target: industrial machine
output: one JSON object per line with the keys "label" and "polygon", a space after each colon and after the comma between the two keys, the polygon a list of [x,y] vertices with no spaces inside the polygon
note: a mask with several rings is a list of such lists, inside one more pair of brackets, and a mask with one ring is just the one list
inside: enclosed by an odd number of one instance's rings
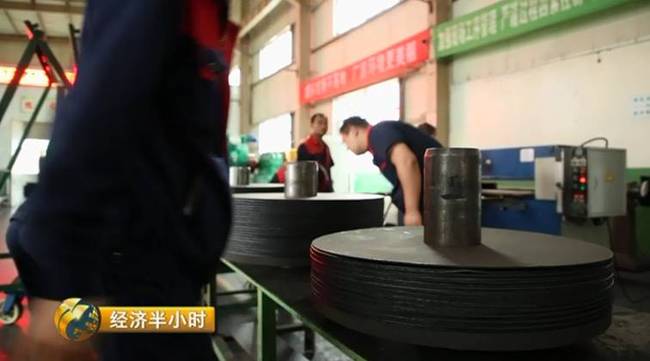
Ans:
{"label": "industrial machine", "polygon": [[625,179],[626,153],[625,149],[616,149],[605,147],[597,147],[550,145],[542,146],[481,150],[481,164],[483,191],[482,224],[486,227],[502,228],[531,231],[557,235],[566,235],[577,236],[573,226],[594,227],[602,226],[607,218],[625,215],[627,194]]}

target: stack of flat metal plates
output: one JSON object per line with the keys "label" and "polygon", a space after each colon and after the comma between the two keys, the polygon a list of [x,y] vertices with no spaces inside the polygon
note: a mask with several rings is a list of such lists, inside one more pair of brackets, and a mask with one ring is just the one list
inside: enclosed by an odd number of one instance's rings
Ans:
{"label": "stack of flat metal plates", "polygon": [[310,198],[288,199],[281,193],[258,194],[235,194],[233,198],[233,226],[224,257],[232,261],[251,264],[278,266],[309,266],[309,247],[312,240],[326,234],[347,230],[382,226],[384,198],[380,196],[364,194],[348,194],[322,193]]}
{"label": "stack of flat metal plates", "polygon": [[472,350],[525,350],[549,348],[576,343],[593,337],[607,330],[611,320],[611,290],[614,280],[611,251],[601,246],[568,238],[535,233],[482,228],[482,245],[468,247],[431,247],[423,243],[423,227],[398,227],[360,230],[336,233],[316,239],[311,248],[313,298],[317,307],[329,318],[347,327],[377,336],[404,342],[446,348]]}
{"label": "stack of flat metal plates", "polygon": [[231,186],[231,191],[236,194],[239,193],[280,193],[284,192],[284,184],[278,183],[253,183],[246,185],[239,185]]}

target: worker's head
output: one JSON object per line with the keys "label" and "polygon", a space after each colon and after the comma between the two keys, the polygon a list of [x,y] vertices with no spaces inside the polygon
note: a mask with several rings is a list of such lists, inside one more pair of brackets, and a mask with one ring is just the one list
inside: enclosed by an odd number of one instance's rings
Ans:
{"label": "worker's head", "polygon": [[328,130],[328,118],[322,113],[317,113],[311,116],[311,133],[317,135],[322,136],[326,134]]}
{"label": "worker's head", "polygon": [[430,136],[435,138],[436,136],[436,127],[428,123],[425,122],[418,125],[417,126],[418,129],[424,133]]}
{"label": "worker's head", "polygon": [[368,140],[367,135],[370,125],[366,120],[358,116],[354,116],[344,120],[343,124],[340,129],[340,133],[344,142],[349,150],[358,155],[365,153],[368,149]]}

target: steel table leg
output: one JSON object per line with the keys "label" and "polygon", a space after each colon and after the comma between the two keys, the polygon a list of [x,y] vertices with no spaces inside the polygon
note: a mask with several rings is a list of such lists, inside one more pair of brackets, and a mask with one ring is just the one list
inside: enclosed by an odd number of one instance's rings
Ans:
{"label": "steel table leg", "polygon": [[258,288],[257,323],[257,361],[276,361],[276,306],[273,300],[268,297],[262,290]]}

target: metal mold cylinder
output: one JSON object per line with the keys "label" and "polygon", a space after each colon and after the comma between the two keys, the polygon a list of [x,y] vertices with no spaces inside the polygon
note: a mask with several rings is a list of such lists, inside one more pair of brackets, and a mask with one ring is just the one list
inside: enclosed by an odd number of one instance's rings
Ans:
{"label": "metal mold cylinder", "polygon": [[424,207],[423,221],[424,225],[424,242],[433,247],[462,247],[479,245],[481,241],[480,166],[480,154],[478,149],[458,148],[429,148],[424,154],[424,181],[423,185]]}
{"label": "metal mold cylinder", "polygon": [[234,166],[229,167],[229,182],[230,186],[237,186],[248,185],[250,182],[250,170],[248,167]]}
{"label": "metal mold cylinder", "polygon": [[318,163],[315,161],[299,161],[286,164],[285,187],[285,198],[306,198],[316,196],[318,191]]}

